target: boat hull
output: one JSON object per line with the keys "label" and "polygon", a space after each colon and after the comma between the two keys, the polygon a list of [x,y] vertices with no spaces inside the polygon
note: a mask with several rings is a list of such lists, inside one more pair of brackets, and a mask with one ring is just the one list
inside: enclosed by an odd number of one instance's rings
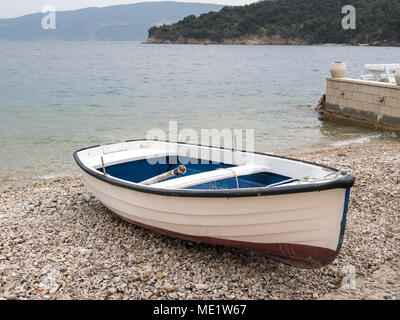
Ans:
{"label": "boat hull", "polygon": [[292,194],[270,195],[254,197],[221,197],[213,198],[168,196],[137,191],[108,183],[89,174],[83,170],[83,175],[89,190],[109,209],[122,218],[137,225],[167,235],[186,240],[242,248],[259,251],[272,258],[291,265],[304,268],[315,268],[325,266],[334,260],[338,254],[343,236],[347,208],[348,190],[342,188]]}
{"label": "boat hull", "polygon": [[286,264],[307,269],[322,267],[334,261],[339,252],[329,249],[305,245],[282,243],[263,243],[239,241],[208,237],[187,235],[143,224],[116,214],[118,216],[124,220],[139,226],[159,233],[168,236],[184,240],[192,241],[200,243],[205,243],[224,246],[247,249],[259,252],[273,259]]}

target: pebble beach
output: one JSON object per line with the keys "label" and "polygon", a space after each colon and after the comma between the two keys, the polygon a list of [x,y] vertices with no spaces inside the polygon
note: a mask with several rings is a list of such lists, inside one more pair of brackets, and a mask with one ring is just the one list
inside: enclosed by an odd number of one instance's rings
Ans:
{"label": "pebble beach", "polygon": [[285,265],[254,252],[232,248],[183,241],[158,234],[128,223],[115,216],[89,193],[81,177],[67,177],[11,187],[0,191],[0,299],[226,299],[400,299],[400,140],[378,141],[309,152],[302,154],[284,154],[297,158],[320,163],[343,170],[357,178],[350,197],[348,218],[343,247],[337,259],[322,269],[307,270]]}

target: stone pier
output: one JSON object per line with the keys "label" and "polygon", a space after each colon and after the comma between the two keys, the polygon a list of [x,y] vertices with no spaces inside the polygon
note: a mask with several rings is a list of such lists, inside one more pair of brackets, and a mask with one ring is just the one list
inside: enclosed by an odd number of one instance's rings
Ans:
{"label": "stone pier", "polygon": [[400,87],[395,84],[347,78],[327,78],[326,94],[325,99],[320,110],[326,118],[337,118],[366,124],[385,129],[400,131]]}

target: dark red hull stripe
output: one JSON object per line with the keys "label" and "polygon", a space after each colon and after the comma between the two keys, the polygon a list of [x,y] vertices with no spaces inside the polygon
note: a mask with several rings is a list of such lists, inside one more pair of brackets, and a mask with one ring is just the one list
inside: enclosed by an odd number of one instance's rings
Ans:
{"label": "dark red hull stripe", "polygon": [[334,261],[338,254],[338,252],[330,249],[312,246],[296,244],[275,243],[271,244],[239,241],[200,236],[192,236],[171,231],[140,223],[126,218],[116,214],[116,215],[125,220],[141,227],[152,230],[165,235],[177,238],[196,242],[213,244],[218,245],[248,249],[260,252],[273,259],[294,266],[302,268],[317,268],[322,267]]}

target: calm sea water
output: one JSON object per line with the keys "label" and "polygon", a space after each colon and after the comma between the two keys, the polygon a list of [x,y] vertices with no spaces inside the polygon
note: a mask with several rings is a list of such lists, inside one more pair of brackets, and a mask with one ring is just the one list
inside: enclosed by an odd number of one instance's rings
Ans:
{"label": "calm sea water", "polygon": [[73,150],[92,145],[145,137],[148,130],[155,128],[167,129],[169,120],[178,121],[178,128],[208,129],[238,128],[255,130],[257,152],[289,152],[323,147],[350,142],[361,142],[373,138],[391,137],[391,133],[384,133],[320,120],[314,108],[325,89],[325,78],[329,73],[330,61],[345,61],[348,66],[348,76],[359,77],[364,63],[392,63],[399,54],[399,48],[323,46],[250,46],[148,45],[132,42],[0,42],[0,182],[26,180],[72,174],[76,172],[72,157]]}

